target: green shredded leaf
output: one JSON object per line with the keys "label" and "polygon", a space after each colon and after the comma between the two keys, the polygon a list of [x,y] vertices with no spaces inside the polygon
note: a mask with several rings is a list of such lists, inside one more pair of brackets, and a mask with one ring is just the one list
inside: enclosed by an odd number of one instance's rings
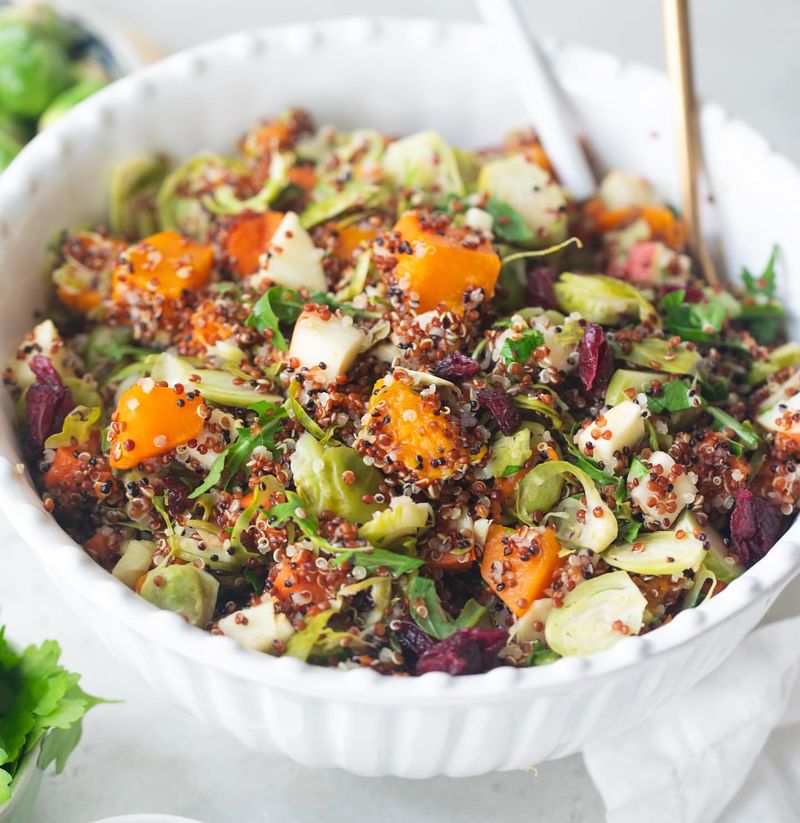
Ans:
{"label": "green shredded leaf", "polygon": [[271,508],[267,513],[268,520],[277,525],[283,525],[288,522],[294,522],[315,547],[331,554],[352,552],[352,549],[335,545],[319,535],[319,520],[311,509],[296,492],[286,491],[286,503],[279,504]]}
{"label": "green shredded leaf", "polygon": [[470,628],[486,622],[488,614],[485,608],[472,599],[468,600],[458,617],[453,619],[445,612],[437,594],[434,581],[428,578],[416,577],[412,580],[409,592],[410,615],[416,624],[428,634],[438,640],[443,640],[459,629]]}
{"label": "green shredded leaf", "polygon": [[760,438],[748,423],[739,421],[723,410],[713,406],[708,406],[706,410],[710,416],[714,418],[717,424],[715,427],[719,430],[726,428],[733,430],[741,444],[745,449],[750,450],[756,449],[760,444]]}
{"label": "green shredded leaf", "polygon": [[315,646],[321,638],[324,631],[330,619],[336,611],[335,609],[328,609],[308,619],[304,628],[294,633],[287,642],[286,655],[305,661],[310,657]]}
{"label": "green shredded leaf", "polygon": [[676,290],[666,295],[661,301],[660,305],[665,327],[674,334],[679,335],[682,339],[695,342],[706,342],[714,340],[720,333],[726,317],[726,310],[720,302],[696,303],[685,303],[685,290]]}
{"label": "green shredded leaf", "polygon": [[500,358],[507,367],[514,362],[521,363],[526,362],[534,353],[538,347],[542,346],[544,342],[544,338],[541,332],[532,328],[528,328],[523,331],[520,336],[515,338],[507,337],[499,353]]}
{"label": "green shredded leaf", "polygon": [[554,253],[562,250],[574,244],[579,249],[583,249],[583,243],[578,237],[570,237],[562,242],[544,249],[517,252],[502,258],[501,262],[503,267],[508,264],[517,260],[547,256]]}
{"label": "green shredded leaf", "polygon": [[657,396],[647,394],[648,409],[653,413],[660,414],[665,412],[672,413],[697,408],[702,404],[702,400],[697,391],[681,380],[674,380],[662,384],[661,393]]}
{"label": "green shredded leaf", "polygon": [[380,312],[367,311],[337,300],[323,292],[313,292],[306,298],[301,297],[299,291],[281,286],[274,286],[266,291],[254,305],[251,313],[247,319],[247,325],[257,328],[261,332],[271,329],[273,333],[273,343],[276,349],[283,351],[289,347],[280,327],[281,324],[292,325],[296,322],[306,304],[324,305],[350,315],[375,318],[382,317]]}
{"label": "green shredded leaf", "polygon": [[225,490],[257,446],[264,446],[271,451],[275,446],[274,439],[287,415],[285,408],[265,401],[249,407],[258,413],[257,420],[247,433],[241,433],[234,442],[218,455],[203,483],[189,495],[190,499],[195,499],[219,485]]}
{"label": "green shredded leaf", "polygon": [[354,566],[362,566],[371,574],[385,567],[395,577],[412,572],[424,565],[421,559],[384,549],[374,548],[370,552],[356,551],[343,552],[331,561],[333,565],[340,566],[345,563],[350,563]]}
{"label": "green shredded leaf", "polygon": [[621,544],[631,544],[637,537],[643,526],[642,522],[630,520],[619,525],[618,538],[617,542]]}
{"label": "green shredded leaf", "polygon": [[520,213],[510,206],[494,196],[489,196],[484,208],[494,219],[493,232],[498,239],[513,245],[523,245],[535,241],[535,236]]}
{"label": "green shredded leaf", "polygon": [[92,430],[98,429],[102,411],[100,407],[88,407],[80,405],[75,407],[66,417],[61,431],[50,435],[45,442],[45,447],[51,449],[78,444],[83,444],[87,442]]}
{"label": "green shredded leaf", "polygon": [[780,247],[774,246],[764,271],[757,277],[744,267],[741,275],[747,298],[742,301],[741,310],[737,318],[744,323],[759,343],[769,345],[773,343],[782,327],[785,311],[782,304],[775,299],[776,285],[776,265]]}

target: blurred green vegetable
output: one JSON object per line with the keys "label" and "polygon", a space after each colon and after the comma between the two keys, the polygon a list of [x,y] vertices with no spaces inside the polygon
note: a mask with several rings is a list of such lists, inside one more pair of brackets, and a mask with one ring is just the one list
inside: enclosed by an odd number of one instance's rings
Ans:
{"label": "blurred green vegetable", "polygon": [[62,116],[69,110],[105,86],[106,80],[86,80],[79,82],[57,95],[49,104],[39,119],[38,130],[46,128]]}
{"label": "blurred green vegetable", "polygon": [[38,118],[56,96],[71,83],[70,61],[63,44],[48,34],[47,30],[22,19],[16,19],[0,25],[0,107],[11,114],[29,118]]}
{"label": "blurred green vegetable", "polygon": [[638,317],[642,320],[659,317],[656,310],[642,295],[637,288],[621,280],[598,274],[587,275],[568,273],[563,273],[554,287],[556,299],[564,312],[569,313],[577,310],[587,321],[608,325],[614,325],[626,320]]}
{"label": "blurred green vegetable", "polygon": [[72,445],[73,441],[77,444],[86,444],[92,430],[100,427],[100,420],[102,413],[102,408],[98,406],[90,407],[78,405],[66,416],[61,432],[50,435],[45,442],[45,447],[49,449]]}
{"label": "blurred green vegetable", "polygon": [[219,187],[230,184],[247,171],[241,161],[223,157],[212,153],[203,153],[195,156],[173,171],[163,180],[156,197],[160,229],[177,231],[195,240],[203,240],[210,223],[210,214],[203,204],[204,196]]}
{"label": "blurred green vegetable", "polygon": [[24,145],[24,141],[15,136],[15,135],[4,130],[0,130],[0,171],[4,170],[22,149]]}

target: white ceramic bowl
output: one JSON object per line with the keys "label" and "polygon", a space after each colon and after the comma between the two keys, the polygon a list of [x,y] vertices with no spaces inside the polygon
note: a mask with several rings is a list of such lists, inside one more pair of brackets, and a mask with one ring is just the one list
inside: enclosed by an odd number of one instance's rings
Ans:
{"label": "white ceramic bowl", "polygon": [[[0,425],[0,504],[73,606],[94,627],[111,650],[160,691],[204,721],[227,729],[255,749],[277,748],[306,765],[342,767],[358,774],[424,777],[440,774],[463,776],[514,768],[575,752],[590,740],[638,721],[662,701],[684,691],[722,660],[758,621],[783,587],[800,569],[800,526],[795,525],[769,555],[719,596],[646,637],[625,639],[607,653],[533,669],[500,668],[486,674],[460,678],[434,673],[418,678],[385,678],[367,670],[343,672],[245,652],[227,638],[210,636],[147,604],[103,571],[46,514],[26,475],[14,468],[19,459],[11,422],[8,401]],[[8,355],[29,326],[44,289],[38,274],[48,239],[62,226],[103,215],[108,169],[131,154],[158,149],[183,157],[204,148],[226,150],[255,119],[293,103],[307,105],[320,119],[346,126],[373,125],[393,133],[435,127],[452,141],[474,146],[488,143],[519,123],[523,113],[498,55],[479,26],[352,20],[268,30],[231,37],[174,57],[123,80],[89,100],[28,146],[0,181],[0,284],[6,297],[0,305],[0,355]],[[757,134],[714,107],[704,110],[705,139],[729,269],[763,266],[773,242],[781,242],[789,272],[800,273],[800,173],[786,160],[774,154]],[[676,200],[665,79],[651,71],[575,47],[550,48],[554,67],[571,98],[602,161],[647,175]],[[782,296],[794,317],[800,315],[800,293],[782,282]]]}

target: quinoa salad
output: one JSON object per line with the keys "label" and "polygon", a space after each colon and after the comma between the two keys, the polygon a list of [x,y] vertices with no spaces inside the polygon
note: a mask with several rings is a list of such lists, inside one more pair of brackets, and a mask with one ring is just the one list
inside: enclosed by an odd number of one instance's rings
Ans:
{"label": "quinoa salad", "polygon": [[479,152],[452,148],[433,130],[398,138],[366,128],[348,132],[316,126],[307,112],[295,108],[254,126],[231,157],[202,152],[179,165],[162,156],[137,156],[113,172],[105,221],[67,228],[51,245],[49,309],[12,355],[3,379],[14,401],[21,447],[46,508],[98,564],[153,605],[256,652],[341,668],[368,667],[384,674],[473,674],[503,665],[527,667],[606,650],[627,636],[648,633],[720,592],[773,547],[800,501],[800,345],[785,341],[782,306],[775,297],[778,249],[735,290],[706,287],[685,247],[684,223],[646,180],[612,170],[587,201],[577,201],[562,187],[534,133],[522,130]]}

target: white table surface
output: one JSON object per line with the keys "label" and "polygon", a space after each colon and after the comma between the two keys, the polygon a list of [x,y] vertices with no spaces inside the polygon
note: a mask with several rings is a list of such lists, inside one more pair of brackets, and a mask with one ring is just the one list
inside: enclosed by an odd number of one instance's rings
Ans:
{"label": "white table surface", "polygon": [[[603,818],[599,798],[578,756],[540,765],[537,772],[521,772],[459,780],[443,778],[413,783],[396,779],[362,779],[337,771],[311,771],[282,758],[254,754],[236,741],[184,715],[109,656],[84,623],[71,614],[56,588],[40,574],[30,554],[0,519],[0,619],[17,642],[38,642],[51,636],[62,644],[65,664],[84,674],[83,686],[92,693],[124,700],[124,704],[93,709],[86,721],[83,741],[62,775],[45,777],[35,823],[87,823],[97,818],[143,810],[191,816],[207,823],[382,821],[404,823],[536,820],[542,823],[599,823]],[[705,0],[695,5],[700,90],[761,128],[774,144],[800,162],[800,103],[795,84],[800,72],[800,50],[795,46],[800,28],[800,1],[790,0]],[[261,0],[59,0],[62,4],[142,32],[162,50],[176,49],[235,30],[338,14],[376,13],[473,18],[475,13],[466,0],[294,0],[290,3]],[[603,48],[657,66],[662,65],[657,0],[566,0],[556,3],[525,1],[528,18],[537,31]],[[778,609],[789,612],[800,599],[798,585]]]}
{"label": "white table surface", "polygon": [[61,776],[45,775],[37,808],[37,823],[87,823],[101,817],[144,811],[184,815],[209,823],[354,823],[366,820],[387,823],[457,823],[535,820],[556,823],[599,823],[603,818],[599,808],[600,800],[578,757],[541,765],[536,772],[516,772],[461,780],[444,778],[422,781],[359,778],[337,770],[310,770],[281,757],[254,753],[226,734],[215,731],[176,709],[109,654],[85,623],[74,616],[54,585],[40,571],[32,556],[6,522],[0,518],[0,621],[6,624],[9,637],[22,644],[55,637],[62,646],[64,665],[83,673],[82,686],[92,694],[124,700],[122,704],[96,707],[86,716],[83,740]]}

